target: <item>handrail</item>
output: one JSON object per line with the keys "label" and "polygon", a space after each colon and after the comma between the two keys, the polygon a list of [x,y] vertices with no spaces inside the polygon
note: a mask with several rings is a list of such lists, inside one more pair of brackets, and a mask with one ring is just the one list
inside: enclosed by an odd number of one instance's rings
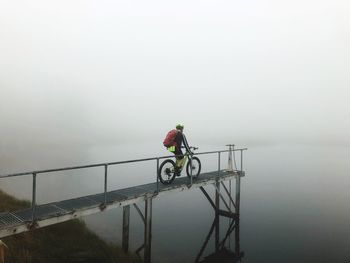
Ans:
{"label": "handrail", "polygon": [[[107,205],[108,171],[108,166],[113,165],[131,163],[139,162],[150,161],[156,160],[156,175],[157,189],[157,193],[159,193],[159,180],[158,176],[159,172],[159,161],[162,159],[175,157],[180,155],[169,155],[171,156],[166,156],[147,158],[123,161],[103,163],[95,164],[80,166],[76,166],[61,168],[43,170],[27,172],[18,173],[5,175],[1,175],[0,179],[18,176],[28,175],[32,175],[32,200],[31,204],[32,208],[32,225],[34,225],[36,220],[36,209],[37,205],[36,198],[37,193],[36,189],[37,183],[37,176],[38,174],[54,172],[69,170],[90,168],[95,167],[104,167],[104,202],[101,207],[102,208]],[[198,155],[211,154],[218,153],[218,176],[221,169],[220,167],[221,153],[225,152],[229,152],[229,169],[232,170],[232,153],[236,151],[240,151],[241,159],[241,171],[243,171],[243,151],[248,149],[246,148],[238,149],[234,149],[234,144],[228,145],[230,150],[213,151],[198,153],[193,154]],[[192,187],[192,170],[191,168],[190,185]]]}
{"label": "handrail", "polygon": [[[47,173],[62,171],[71,170],[90,168],[96,167],[100,167],[114,165],[131,163],[148,161],[157,160],[176,157],[174,155],[170,155],[168,156],[164,156],[147,158],[130,160],[113,162],[101,163],[88,165],[76,166],[67,167],[42,170],[35,171],[25,172],[10,174],[0,175],[0,179],[2,178],[6,178],[19,176],[28,175]],[[197,153],[194,153],[194,155],[214,154],[215,153],[229,152],[231,150],[222,150],[220,151],[213,151]],[[242,151],[247,150],[247,148],[244,148],[240,149],[234,149],[231,151]]]}

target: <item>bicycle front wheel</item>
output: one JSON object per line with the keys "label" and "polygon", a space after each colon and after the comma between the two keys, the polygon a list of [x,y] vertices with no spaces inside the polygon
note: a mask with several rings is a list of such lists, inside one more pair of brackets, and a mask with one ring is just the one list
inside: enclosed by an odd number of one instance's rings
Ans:
{"label": "bicycle front wheel", "polygon": [[[201,169],[201,163],[198,157],[192,157],[192,160],[188,160],[188,162],[186,168],[186,172],[188,177],[191,177],[191,169],[192,171],[192,176],[193,178],[197,178],[199,176]],[[191,165],[192,163],[192,167]]]}
{"label": "bicycle front wheel", "polygon": [[158,177],[161,183],[164,184],[170,184],[175,178],[175,162],[169,159],[161,163],[159,170]]}

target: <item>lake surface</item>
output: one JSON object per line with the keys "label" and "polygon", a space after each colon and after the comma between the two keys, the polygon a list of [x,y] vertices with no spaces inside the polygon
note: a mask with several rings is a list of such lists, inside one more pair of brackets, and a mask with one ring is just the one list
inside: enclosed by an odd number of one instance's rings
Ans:
{"label": "lake surface", "polygon": [[[241,262],[350,262],[350,173],[350,148],[342,147],[295,145],[273,145],[261,147],[246,146],[250,149],[244,154],[244,168],[246,175],[241,181],[240,246],[245,255]],[[199,251],[211,226],[214,216],[213,210],[203,194],[198,189],[168,195],[153,201],[153,229],[152,256],[153,262],[193,262]],[[166,155],[158,144],[122,145],[112,147],[103,146],[91,148],[87,150],[70,150],[64,155],[64,149],[20,155],[4,158],[1,162],[1,174],[26,170],[49,168]],[[103,191],[103,168],[96,168],[89,170],[75,171],[68,173],[47,174],[38,176],[38,196],[39,204]],[[109,168],[109,189],[116,189],[155,181],[156,162],[143,163]],[[89,228],[106,240],[121,245],[122,209],[116,209],[84,218]],[[18,197],[27,198],[31,196],[31,177],[0,181],[1,188]],[[131,211],[130,246],[131,250],[136,250],[143,242],[143,227],[141,219],[133,207]],[[204,171],[217,170],[217,155],[201,157]],[[214,247],[212,239],[204,255],[212,254]],[[200,151],[224,149],[224,147],[201,147]],[[221,220],[222,237],[228,224],[226,220]],[[227,156],[223,156],[222,167],[227,164]],[[213,187],[206,186],[207,191],[213,194]]]}

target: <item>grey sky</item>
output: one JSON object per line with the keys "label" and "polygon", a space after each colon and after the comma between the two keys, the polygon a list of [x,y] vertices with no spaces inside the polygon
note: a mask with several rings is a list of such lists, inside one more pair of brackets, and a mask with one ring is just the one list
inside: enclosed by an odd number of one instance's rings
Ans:
{"label": "grey sky", "polygon": [[9,147],[14,144],[25,146],[34,143],[38,147],[57,143],[112,144],[129,141],[161,141],[167,131],[177,122],[184,123],[189,137],[200,143],[221,144],[232,141],[244,145],[278,142],[304,142],[350,145],[349,67],[350,57],[350,2],[345,0],[261,1],[81,1],[2,1],[0,11],[0,92],[1,144]]}

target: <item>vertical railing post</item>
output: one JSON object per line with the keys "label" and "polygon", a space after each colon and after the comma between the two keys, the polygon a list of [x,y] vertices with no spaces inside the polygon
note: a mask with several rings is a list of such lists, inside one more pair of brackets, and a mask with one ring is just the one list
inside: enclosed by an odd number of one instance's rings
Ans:
{"label": "vertical railing post", "polygon": [[36,178],[37,174],[35,173],[33,173],[32,191],[32,223],[34,223],[36,218]]}
{"label": "vertical railing post", "polygon": [[189,156],[190,160],[190,178],[191,176],[190,181],[191,186],[192,186],[193,180],[193,173],[192,160],[192,156]]}
{"label": "vertical railing post", "polygon": [[107,202],[107,182],[108,170],[108,166],[106,163],[104,166],[104,172],[105,170],[104,177],[104,203],[106,206]]}
{"label": "vertical railing post", "polygon": [[232,156],[232,147],[231,145],[227,145],[229,146],[228,161],[228,166],[227,171],[231,172],[233,171]]}
{"label": "vertical railing post", "polygon": [[241,172],[243,172],[243,150],[240,150],[241,154]]}
{"label": "vertical railing post", "polygon": [[232,144],[226,144],[228,145],[225,145],[229,147],[228,158],[228,166],[227,170],[228,172],[232,172],[233,170],[233,158],[234,146],[236,145]]}
{"label": "vertical railing post", "polygon": [[218,152],[218,175],[216,176],[220,176],[221,162],[221,152]]}
{"label": "vertical railing post", "polygon": [[157,189],[157,195],[159,192],[159,158],[157,158],[156,161],[156,175]]}

